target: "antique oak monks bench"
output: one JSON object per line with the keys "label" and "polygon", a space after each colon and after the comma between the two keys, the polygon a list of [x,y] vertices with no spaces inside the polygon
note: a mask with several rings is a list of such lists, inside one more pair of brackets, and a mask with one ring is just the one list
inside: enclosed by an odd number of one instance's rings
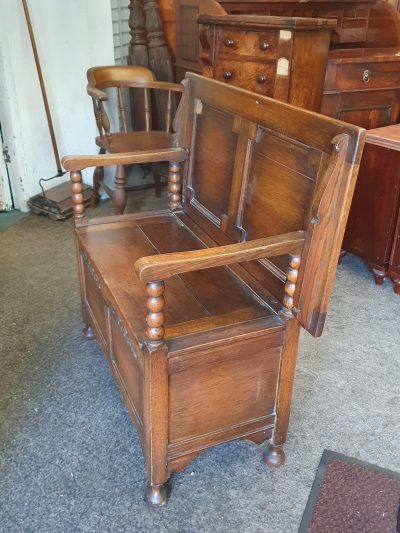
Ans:
{"label": "antique oak monks bench", "polygon": [[[168,481],[172,473],[183,469],[193,458],[210,447],[235,439],[249,439],[257,443],[271,441],[263,456],[266,464],[277,467],[285,461],[282,446],[286,440],[300,326],[318,337],[322,331],[364,140],[363,129],[194,74],[187,74],[183,96],[175,120],[174,149],[93,156],[64,157],[63,166],[70,171],[85,337],[96,338],[108,361],[139,435],[147,466],[148,482],[145,499],[153,507],[166,503],[169,494]],[[93,166],[119,165],[169,160],[169,210],[121,215],[89,220],[84,217],[81,170]]]}

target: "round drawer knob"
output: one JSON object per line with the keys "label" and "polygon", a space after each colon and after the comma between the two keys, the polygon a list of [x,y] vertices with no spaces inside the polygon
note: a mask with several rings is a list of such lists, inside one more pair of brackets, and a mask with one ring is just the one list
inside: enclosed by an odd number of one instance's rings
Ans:
{"label": "round drawer knob", "polygon": [[261,74],[262,75],[258,75],[256,79],[257,83],[262,84],[266,82],[267,78],[266,76]]}
{"label": "round drawer knob", "polygon": [[235,45],[235,41],[232,39],[226,39],[224,42],[225,46],[229,48],[233,48]]}
{"label": "round drawer knob", "polygon": [[230,71],[224,71],[222,75],[225,80],[229,80],[232,79],[232,72]]}
{"label": "round drawer knob", "polygon": [[266,41],[262,41],[259,46],[261,50],[265,51],[266,50],[269,48],[269,43]]}
{"label": "round drawer knob", "polygon": [[363,72],[362,79],[364,83],[369,83],[370,79],[370,71],[367,69],[366,68]]}

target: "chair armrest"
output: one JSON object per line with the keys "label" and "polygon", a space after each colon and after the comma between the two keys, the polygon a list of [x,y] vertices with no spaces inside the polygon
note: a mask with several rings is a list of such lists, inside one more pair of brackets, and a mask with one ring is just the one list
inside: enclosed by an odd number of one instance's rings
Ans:
{"label": "chair armrest", "polygon": [[166,149],[140,151],[114,154],[94,155],[88,155],[66,156],[62,158],[62,166],[68,171],[80,171],[86,168],[99,166],[128,165],[138,163],[147,163],[168,161],[173,162],[181,162],[187,159],[188,153],[184,148],[168,148]]}
{"label": "chair armrest", "polygon": [[162,281],[178,274],[236,263],[254,260],[286,254],[297,254],[301,252],[305,238],[305,231],[297,231],[240,243],[197,250],[173,253],[169,253],[144,257],[136,261],[134,266],[140,278],[144,282]]}
{"label": "chair armrest", "polygon": [[87,91],[88,95],[95,99],[95,100],[104,101],[108,100],[108,96],[105,92],[90,84],[88,84],[87,87]]}

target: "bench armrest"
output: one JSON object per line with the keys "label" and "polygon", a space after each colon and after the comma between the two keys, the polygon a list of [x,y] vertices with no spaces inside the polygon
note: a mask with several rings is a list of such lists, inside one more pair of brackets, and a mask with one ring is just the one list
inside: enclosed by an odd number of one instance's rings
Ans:
{"label": "bench armrest", "polygon": [[163,254],[144,257],[136,261],[134,266],[141,280],[147,283],[157,281],[162,281],[175,275],[187,272],[215,267],[287,254],[297,254],[301,252],[305,238],[305,231],[297,231],[235,244],[197,250]]}
{"label": "bench armrest", "polygon": [[151,150],[113,154],[95,155],[79,155],[65,156],[62,160],[63,167],[68,171],[77,172],[90,167],[120,165],[128,165],[138,163],[148,163],[168,161],[173,162],[181,162],[187,159],[188,153],[185,149],[181,148],[167,148],[169,149]]}

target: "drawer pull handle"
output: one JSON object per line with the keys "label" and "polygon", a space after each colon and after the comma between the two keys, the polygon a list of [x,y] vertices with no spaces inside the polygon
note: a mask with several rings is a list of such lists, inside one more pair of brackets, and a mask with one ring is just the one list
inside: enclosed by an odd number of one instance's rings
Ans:
{"label": "drawer pull handle", "polygon": [[362,79],[364,83],[369,83],[370,79],[370,71],[367,69],[363,71]]}
{"label": "drawer pull handle", "polygon": [[259,46],[261,50],[265,51],[266,50],[269,48],[269,43],[266,41],[262,41]]}
{"label": "drawer pull handle", "polygon": [[266,82],[267,78],[266,76],[261,74],[262,75],[258,75],[256,79],[257,83],[262,84]]}
{"label": "drawer pull handle", "polygon": [[235,45],[235,41],[232,39],[226,39],[224,42],[225,46],[229,48],[233,48]]}
{"label": "drawer pull handle", "polygon": [[232,72],[230,71],[224,71],[222,75],[225,80],[229,80],[232,79]]}

